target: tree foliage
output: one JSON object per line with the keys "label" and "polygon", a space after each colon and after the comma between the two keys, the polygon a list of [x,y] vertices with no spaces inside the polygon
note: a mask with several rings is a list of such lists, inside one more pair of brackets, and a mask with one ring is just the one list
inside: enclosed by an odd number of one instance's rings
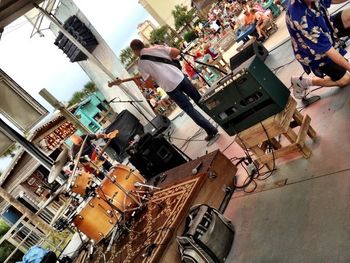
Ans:
{"label": "tree foliage", "polygon": [[184,35],[184,40],[188,43],[192,41],[197,38],[197,36],[194,30],[193,30],[186,32]]}
{"label": "tree foliage", "polygon": [[85,99],[88,95],[97,91],[97,87],[96,87],[95,83],[91,82],[89,82],[85,84],[83,89],[80,91],[74,92],[71,98],[68,103],[68,106],[71,106],[75,104],[80,102]]}
{"label": "tree foliage", "polygon": [[93,93],[97,91],[97,87],[96,87],[95,83],[94,83],[90,81],[91,82],[86,83],[84,86],[84,87],[83,91],[88,94],[89,94]]}
{"label": "tree foliage", "polygon": [[169,27],[166,25],[164,25],[152,31],[150,35],[150,42],[153,44],[160,44],[167,43],[165,44],[171,45],[171,38],[168,33]]}
{"label": "tree foliage", "polygon": [[121,61],[126,67],[132,64],[136,59],[136,57],[133,52],[131,48],[129,47],[127,47],[122,50],[121,51],[119,57]]}
{"label": "tree foliage", "polygon": [[176,5],[174,11],[173,9],[172,14],[174,18],[175,26],[176,30],[180,29],[183,26],[187,27],[192,28],[190,24],[194,17],[195,11],[194,9],[188,10],[186,6],[182,5]]}
{"label": "tree foliage", "polygon": [[[4,241],[0,246],[0,262],[4,262],[6,259],[12,252],[15,248],[12,244],[7,241]],[[5,235],[10,228],[4,221],[0,219],[0,239]],[[9,261],[9,263],[14,263],[21,260],[23,255],[20,251],[17,251],[14,255]]]}

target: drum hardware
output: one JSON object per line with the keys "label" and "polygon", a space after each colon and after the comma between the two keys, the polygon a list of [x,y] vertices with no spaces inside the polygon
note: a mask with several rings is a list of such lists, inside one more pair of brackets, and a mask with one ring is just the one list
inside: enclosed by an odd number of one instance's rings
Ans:
{"label": "drum hardware", "polygon": [[119,229],[119,228],[118,224],[114,229],[112,233],[111,238],[109,242],[108,246],[105,252],[109,252],[110,251],[113,244],[115,240],[116,235]]}
{"label": "drum hardware", "polygon": [[72,183],[75,178],[76,171],[77,171],[80,158],[82,156],[82,152],[88,137],[89,136],[86,136],[80,148],[77,156],[76,157],[74,161],[74,166],[71,177],[70,176],[67,182],[67,186],[66,190],[69,191],[69,190],[72,185]]}
{"label": "drum hardware", "polygon": [[[128,191],[118,182],[117,182],[115,178],[111,178],[111,176],[110,175],[106,175],[106,178],[110,181],[116,186],[128,197],[139,206],[141,207],[142,205],[140,201],[136,199],[133,195],[131,195],[129,191]],[[129,179],[132,172],[130,170],[129,173],[127,177],[126,176],[127,181]],[[116,193],[113,194],[113,198],[113,200],[115,196],[114,195],[116,195]]]}
{"label": "drum hardware", "polygon": [[119,213],[121,215],[123,215],[123,211],[122,211],[117,207],[113,204],[113,199],[108,199],[104,192],[102,191],[104,190],[100,190],[100,192],[101,192],[103,196],[101,196],[97,194],[97,197],[102,199],[103,200],[108,204],[111,209],[110,211],[114,212],[115,214],[115,211]]}
{"label": "drum hardware", "polygon": [[133,185],[138,188],[143,187],[149,188],[151,190],[156,190],[154,189],[159,190],[162,188],[150,185],[137,182]]}
{"label": "drum hardware", "polygon": [[128,174],[125,179],[128,180],[133,172],[136,170],[134,169],[130,169],[129,173]]}

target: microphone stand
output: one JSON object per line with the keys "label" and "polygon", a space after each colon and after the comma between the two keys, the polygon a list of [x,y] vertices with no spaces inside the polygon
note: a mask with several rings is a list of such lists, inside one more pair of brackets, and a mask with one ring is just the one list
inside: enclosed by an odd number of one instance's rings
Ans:
{"label": "microphone stand", "polygon": [[[190,56],[194,58],[196,57],[187,52],[182,52],[184,53],[180,53],[181,58],[186,62],[189,64],[189,65],[198,75],[210,88],[211,86],[208,82],[198,70],[186,59],[185,55],[186,55]],[[203,62],[196,60],[194,60],[194,62],[202,65],[210,67],[214,69],[227,76],[229,73],[221,69],[215,65],[213,65]]]}
{"label": "microphone stand", "polygon": [[[156,131],[157,129],[157,128],[154,123],[147,118],[143,113],[134,103],[137,102],[142,102],[142,101],[124,100],[120,100],[120,99],[116,101],[117,96],[116,98],[114,98],[110,101],[107,103],[129,103],[145,118],[151,125]],[[181,150],[176,146],[174,144],[170,144],[178,151],[189,160],[191,160],[192,159]]]}

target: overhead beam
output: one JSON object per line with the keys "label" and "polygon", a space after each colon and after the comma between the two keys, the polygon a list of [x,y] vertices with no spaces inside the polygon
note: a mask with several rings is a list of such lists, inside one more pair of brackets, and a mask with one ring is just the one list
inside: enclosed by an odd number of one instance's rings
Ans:
{"label": "overhead beam", "polygon": [[34,8],[33,3],[39,4],[44,1],[42,0],[14,0],[10,1],[5,4],[1,5],[1,0],[0,3],[0,28],[4,28],[12,22],[22,16],[30,10]]}

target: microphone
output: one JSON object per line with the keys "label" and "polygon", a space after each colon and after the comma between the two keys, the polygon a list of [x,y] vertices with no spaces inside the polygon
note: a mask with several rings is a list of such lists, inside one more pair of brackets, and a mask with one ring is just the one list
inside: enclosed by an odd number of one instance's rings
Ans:
{"label": "microphone", "polygon": [[135,182],[134,185],[134,186],[138,188],[143,187],[150,188],[152,190],[156,189],[158,190],[162,189],[161,188],[150,185],[144,184],[139,182]]}
{"label": "microphone", "polygon": [[198,171],[202,165],[203,164],[201,160],[192,170],[192,174],[195,175],[199,172]]}

